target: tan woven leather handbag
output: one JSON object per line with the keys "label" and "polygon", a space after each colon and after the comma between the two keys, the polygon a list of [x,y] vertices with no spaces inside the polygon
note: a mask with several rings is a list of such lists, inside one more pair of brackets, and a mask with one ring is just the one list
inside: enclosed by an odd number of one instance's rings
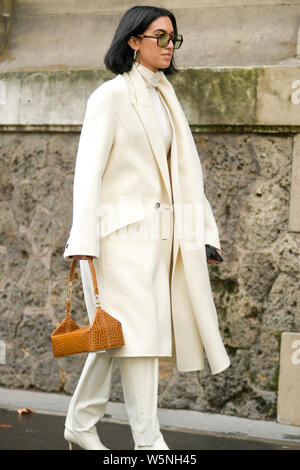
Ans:
{"label": "tan woven leather handbag", "polygon": [[88,259],[91,272],[96,300],[96,313],[92,324],[88,326],[81,328],[72,320],[70,310],[71,304],[72,284],[74,272],[77,261],[74,257],[70,270],[66,304],[65,318],[57,327],[51,335],[51,340],[54,357],[66,356],[81,353],[105,350],[122,346],[125,344],[123,336],[122,327],[120,322],[100,307],[99,294],[97,283],[96,275],[92,259]]}

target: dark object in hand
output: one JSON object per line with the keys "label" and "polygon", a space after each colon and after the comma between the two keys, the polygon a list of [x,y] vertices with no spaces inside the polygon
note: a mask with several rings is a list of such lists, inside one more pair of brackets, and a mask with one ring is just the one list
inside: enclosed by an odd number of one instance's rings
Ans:
{"label": "dark object in hand", "polygon": [[214,246],[207,244],[205,245],[206,249],[206,253],[207,259],[210,259],[215,260],[219,262],[222,262],[223,260],[222,256],[220,255]]}

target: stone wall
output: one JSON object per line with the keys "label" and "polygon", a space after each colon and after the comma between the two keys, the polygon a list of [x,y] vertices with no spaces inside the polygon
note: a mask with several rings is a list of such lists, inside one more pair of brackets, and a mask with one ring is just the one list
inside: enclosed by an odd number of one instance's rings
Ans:
{"label": "stone wall", "polygon": [[[138,0],[71,0],[60,2],[56,0],[4,0],[0,3],[15,4],[14,12],[13,33],[9,38],[5,36],[7,47],[0,63],[0,71],[60,69],[65,68],[103,68],[103,60],[121,17],[127,9],[136,5],[151,5],[170,9],[175,15],[179,31],[184,37],[183,45],[175,54],[176,64],[181,67],[210,67],[300,64],[299,4],[299,0],[186,0]],[[1,46],[1,4],[0,6],[0,48]]]}
{"label": "stone wall", "polygon": [[[201,372],[179,373],[172,362],[160,361],[159,406],[218,412],[253,418],[276,419],[280,340],[282,331],[299,332],[300,270],[298,262],[300,234],[299,208],[300,168],[299,66],[282,67],[183,68],[178,75],[170,78],[190,124],[203,166],[206,194],[212,206],[219,227],[224,263],[217,266],[209,265],[211,281],[223,337],[232,362],[231,367],[220,375],[212,376],[207,368]],[[0,339],[6,347],[6,364],[0,364],[0,386],[27,388],[72,394],[84,363],[85,356],[56,359],[52,357],[50,335],[58,321],[63,317],[69,264],[62,257],[71,222],[73,173],[80,131],[87,97],[98,85],[113,76],[104,70],[49,70],[0,72]],[[75,318],[81,325],[87,321],[78,272],[72,306]],[[123,401],[118,361],[113,376],[112,400]]]}

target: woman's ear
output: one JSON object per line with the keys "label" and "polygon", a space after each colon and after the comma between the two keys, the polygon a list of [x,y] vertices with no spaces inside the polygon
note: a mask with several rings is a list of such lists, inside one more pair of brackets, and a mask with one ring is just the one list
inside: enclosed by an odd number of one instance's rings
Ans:
{"label": "woman's ear", "polygon": [[136,49],[137,45],[137,38],[133,36],[131,36],[128,41],[128,45],[134,50],[138,50]]}

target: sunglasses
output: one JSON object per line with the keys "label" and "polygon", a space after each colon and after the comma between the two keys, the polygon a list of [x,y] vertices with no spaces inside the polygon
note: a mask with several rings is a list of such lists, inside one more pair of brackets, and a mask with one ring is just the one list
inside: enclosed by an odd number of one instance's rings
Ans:
{"label": "sunglasses", "polygon": [[141,34],[136,35],[139,37],[146,38],[156,38],[157,40],[157,45],[162,48],[167,46],[169,44],[170,40],[172,40],[174,45],[174,49],[178,49],[180,48],[183,41],[183,35],[179,34],[171,34],[164,32],[158,35],[154,36],[149,36]]}

